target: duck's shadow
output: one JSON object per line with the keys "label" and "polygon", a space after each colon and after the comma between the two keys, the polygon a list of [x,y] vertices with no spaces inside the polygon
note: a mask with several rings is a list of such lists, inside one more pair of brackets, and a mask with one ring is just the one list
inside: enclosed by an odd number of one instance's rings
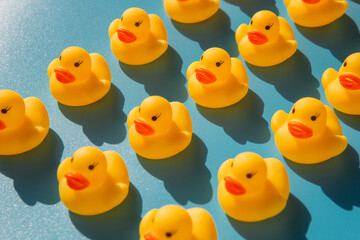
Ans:
{"label": "duck's shadow", "polygon": [[344,14],[343,16],[332,23],[322,27],[314,28],[309,28],[303,27],[296,25],[297,29],[307,38],[314,43],[322,47],[329,49],[334,56],[342,63],[346,57],[360,49],[360,35],[359,30],[357,25],[348,15]]}
{"label": "duck's shadow", "polygon": [[192,140],[189,146],[182,152],[172,157],[161,160],[152,160],[144,158],[138,155],[137,156],[140,163],[150,174],[164,182],[165,189],[168,191],[177,202],[183,205],[187,204],[188,201],[199,204],[204,204],[210,201],[212,197],[212,188],[210,183],[211,173],[205,165],[208,150],[207,149],[204,143],[197,135],[193,134]]}
{"label": "duck's shadow", "polygon": [[319,83],[316,78],[312,75],[312,71],[310,62],[308,59],[301,51],[297,50],[294,55],[284,62],[278,65],[270,67],[259,67],[246,63],[250,71],[254,73],[257,77],[266,82],[275,86],[276,90],[286,99],[291,102],[295,102],[299,99],[303,97],[309,97],[320,98],[320,94],[317,88],[319,87]]}
{"label": "duck's shadow", "polygon": [[172,20],[174,27],[186,37],[195,41],[199,43],[200,46],[204,51],[212,47],[218,47],[223,49],[227,51],[231,55],[229,56],[235,57],[239,55],[237,45],[235,39],[235,32],[231,29],[230,18],[223,10],[219,9],[215,15],[208,19],[202,22],[191,24],[178,23],[178,22]]}
{"label": "duck's shadow", "polygon": [[83,216],[75,214],[69,211],[70,218],[73,224],[82,234],[91,239],[114,239],[114,238],[126,240],[131,239],[139,239],[139,225],[141,220],[142,204],[142,199],[139,192],[134,185],[130,183],[129,193],[125,200],[118,206],[108,212],[99,215],[89,216]]}
{"label": "duck's shadow", "polygon": [[41,144],[32,150],[19,155],[5,156],[0,156],[0,172],[6,176],[13,179],[14,188],[24,203],[32,206],[39,202],[46,204],[56,204],[60,200],[58,191],[57,168],[61,159],[64,147],[61,139],[54,131],[50,129],[47,135]]}
{"label": "duck's shadow", "polygon": [[112,83],[110,90],[102,99],[92,104],[81,107],[70,107],[58,103],[59,108],[63,115],[71,121],[82,126],[84,134],[88,137],[91,142],[100,147],[104,142],[112,144],[117,144],[123,141],[126,135],[126,129],[124,124],[127,118],[124,112],[122,111],[124,103],[124,96],[116,86]]}
{"label": "duck's shadow", "polygon": [[264,109],[264,104],[260,97],[256,93],[249,89],[247,95],[239,102],[229,107],[216,109],[207,108],[197,105],[197,108],[201,115],[213,123],[223,128],[226,134],[239,143],[244,144],[248,141],[256,143],[264,143],[270,140],[270,133],[268,123],[262,116]]}
{"label": "duck's shadow", "polygon": [[320,186],[325,194],[340,207],[346,210],[352,210],[354,206],[360,207],[360,179],[359,156],[355,149],[349,144],[344,152],[338,156],[324,162],[316,164],[307,165],[295,163],[285,158],[287,165],[299,175],[308,181]]}
{"label": "duck's shadow", "polygon": [[237,221],[227,216],[229,221],[233,227],[240,235],[246,239],[257,240],[284,240],[288,239],[295,240],[303,240],[307,239],[306,236],[311,220],[311,215],[310,213],[303,203],[292,194],[290,194],[287,204],[285,208],[281,213],[274,217],[263,221],[251,223]]}
{"label": "duck's shadow", "polygon": [[185,88],[186,78],[181,72],[183,62],[180,55],[176,51],[175,49],[169,46],[166,52],[159,58],[153,62],[143,65],[138,66],[128,65],[123,63],[119,61],[120,67],[127,76],[135,81],[140,83],[144,85],[146,92],[150,95],[157,95],[162,96],[171,101],[179,101],[183,102],[187,100],[188,96],[187,88]]}
{"label": "duck's shadow", "polygon": [[352,128],[358,131],[360,131],[360,115],[351,115],[343,113],[334,109],[334,112],[335,110],[337,116],[346,124]]}
{"label": "duck's shadow", "polygon": [[239,6],[242,11],[246,14],[251,17],[257,12],[263,10],[268,10],[273,12],[277,15],[279,15],[279,11],[277,7],[276,6],[275,0],[240,0],[242,1],[236,0],[224,0],[227,2],[231,4]]}

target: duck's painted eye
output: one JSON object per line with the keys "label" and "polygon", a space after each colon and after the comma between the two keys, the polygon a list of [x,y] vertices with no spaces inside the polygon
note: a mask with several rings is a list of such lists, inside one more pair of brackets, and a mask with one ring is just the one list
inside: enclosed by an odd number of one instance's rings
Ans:
{"label": "duck's painted eye", "polygon": [[120,20],[122,21],[123,19],[123,15]]}
{"label": "duck's painted eye", "polygon": [[172,233],[171,232],[167,232],[166,235],[166,237],[171,237],[172,235]]}
{"label": "duck's painted eye", "polygon": [[137,27],[139,27],[143,21],[141,20],[135,23],[136,28]]}
{"label": "duck's painted eye", "polygon": [[203,55],[202,55],[200,60],[203,60]]}
{"label": "duck's painted eye", "polygon": [[234,164],[234,161],[232,161],[231,166],[232,168]]}
{"label": "duck's painted eye", "polygon": [[294,115],[295,111],[295,108],[293,108],[292,112]]}
{"label": "duck's painted eye", "polygon": [[266,26],[265,27],[266,30],[270,30],[270,29],[273,25],[275,23],[272,23]]}
{"label": "duck's painted eye", "polygon": [[75,62],[74,65],[75,67],[79,67],[83,62],[84,61],[77,61],[79,62]]}
{"label": "duck's painted eye", "polygon": [[162,114],[158,114],[154,116],[153,115],[151,119],[153,120],[151,121],[156,121],[161,115]]}
{"label": "duck's painted eye", "polygon": [[1,111],[2,114],[5,114],[11,109],[11,105],[9,108],[8,106],[3,109]]}
{"label": "duck's painted eye", "polygon": [[345,61],[343,65],[345,68],[347,66],[347,62]]}
{"label": "duck's painted eye", "polygon": [[61,60],[61,54],[59,57],[59,60]]}
{"label": "duck's painted eye", "polygon": [[71,162],[73,162],[73,156],[70,161]]}
{"label": "duck's painted eye", "polygon": [[311,116],[311,120],[314,121],[321,115],[319,114],[315,114],[317,115]]}
{"label": "duck's painted eye", "polygon": [[89,170],[93,170],[99,163],[94,163],[90,165],[88,167]]}
{"label": "duck's painted eye", "polygon": [[225,62],[223,61],[218,61],[220,62],[216,62],[216,66],[219,67]]}
{"label": "duck's painted eye", "polygon": [[139,106],[139,113],[141,109]]}
{"label": "duck's painted eye", "polygon": [[250,25],[254,24],[253,23],[253,20],[251,20]]}
{"label": "duck's painted eye", "polygon": [[255,170],[254,172],[248,173],[246,175],[247,178],[250,179],[257,173]]}

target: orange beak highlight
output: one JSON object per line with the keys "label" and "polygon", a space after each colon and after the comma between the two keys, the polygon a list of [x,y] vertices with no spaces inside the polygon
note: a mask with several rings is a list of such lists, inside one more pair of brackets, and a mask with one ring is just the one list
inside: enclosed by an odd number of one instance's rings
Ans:
{"label": "orange beak highlight", "polygon": [[136,119],[134,122],[136,131],[140,134],[146,136],[154,134],[155,132],[152,127],[147,124],[142,120],[140,119]]}
{"label": "orange beak highlight", "polygon": [[267,41],[268,43],[268,38],[262,33],[256,30],[252,30],[248,32],[247,35],[250,42],[256,45],[261,45],[266,43]]}
{"label": "orange beak highlight", "polygon": [[246,193],[246,189],[238,182],[231,177],[229,176],[228,176],[224,178],[225,182],[225,187],[227,191],[231,194],[236,195],[242,195]]}
{"label": "orange beak highlight", "polygon": [[88,180],[80,174],[75,172],[70,172],[65,175],[66,179],[67,177],[67,182],[68,186],[74,190],[81,190],[85,188],[90,184]]}
{"label": "orange beak highlight", "polygon": [[340,84],[345,88],[351,90],[359,90],[360,88],[360,78],[350,73],[344,73],[339,76],[339,78]]}
{"label": "orange beak highlight", "polygon": [[294,137],[303,139],[310,138],[313,134],[312,130],[308,127],[301,123],[296,121],[291,121],[288,123],[288,127],[289,131]]}
{"label": "orange beak highlight", "polygon": [[209,84],[215,82],[217,80],[215,75],[210,71],[203,67],[200,67],[195,69],[196,77],[196,79],[200,82],[204,84]]}
{"label": "orange beak highlight", "polygon": [[304,0],[302,1],[308,4],[315,4],[321,1],[319,0]]}
{"label": "orange beak highlight", "polygon": [[159,240],[149,231],[147,232],[146,232],[144,236],[145,240]]}
{"label": "orange beak highlight", "polygon": [[0,130],[2,130],[6,128],[6,124],[2,121],[0,119]]}
{"label": "orange beak highlight", "polygon": [[120,41],[124,42],[125,43],[131,43],[137,40],[137,37],[130,31],[125,28],[121,27],[120,28],[115,31],[117,31],[117,35]]}
{"label": "orange beak highlight", "polygon": [[68,71],[60,67],[59,67],[55,69],[54,70],[56,79],[60,82],[66,84],[73,82],[76,80],[76,77],[74,76]]}

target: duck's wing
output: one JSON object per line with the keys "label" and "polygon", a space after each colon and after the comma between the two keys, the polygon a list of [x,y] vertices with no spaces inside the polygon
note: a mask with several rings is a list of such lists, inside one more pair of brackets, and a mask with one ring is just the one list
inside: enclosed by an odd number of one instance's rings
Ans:
{"label": "duck's wing", "polygon": [[91,69],[93,73],[96,77],[98,79],[102,82],[107,85],[110,85],[111,83],[111,73],[108,65],[104,57],[97,53],[92,53],[90,54],[91,62]]}
{"label": "duck's wing", "polygon": [[181,131],[186,131],[184,132],[192,133],[193,128],[192,123],[192,121],[189,113],[187,109],[182,103],[178,102],[172,102],[169,104],[171,104],[173,115],[173,120],[177,126],[178,126]]}
{"label": "duck's wing", "polygon": [[240,40],[247,34],[249,26],[245,24],[241,24],[237,29],[235,35],[236,41],[238,44]]}
{"label": "duck's wing", "polygon": [[280,35],[284,37],[285,40],[295,40],[295,37],[290,25],[284,18],[280,17],[278,17],[280,24]]}
{"label": "duck's wing", "polygon": [[139,109],[140,107],[138,106],[134,108],[133,108],[128,115],[127,121],[127,125],[129,129],[134,122],[139,116]]}
{"label": "duck's wing", "polygon": [[278,110],[273,116],[271,120],[271,126],[272,130],[274,133],[275,134],[280,127],[285,124],[288,116],[288,114],[282,110]]}
{"label": "duck's wing", "polygon": [[49,118],[48,113],[45,106],[40,99],[39,99],[35,97],[29,97],[24,99],[25,105],[25,114],[31,122],[38,130],[47,132],[49,129]]}
{"label": "duck's wing", "polygon": [[232,162],[235,160],[233,159],[229,159],[225,161],[220,167],[218,173],[218,181],[220,182],[222,180],[229,174]]}
{"label": "duck's wing", "polygon": [[278,160],[274,158],[266,158],[268,159],[264,159],[267,165],[268,173],[268,179],[270,182],[278,192],[284,199],[287,199],[289,195],[290,189],[289,178],[286,170],[283,164]]}
{"label": "duck's wing", "polygon": [[154,14],[149,14],[150,22],[150,32],[154,35],[156,39],[166,41],[167,43],[168,39],[166,29],[164,24],[160,17]]}
{"label": "duck's wing", "polygon": [[343,134],[340,123],[335,113],[329,106],[325,105],[325,106],[327,113],[327,126],[331,131],[334,135],[343,135]]}
{"label": "duck's wing", "polygon": [[158,209],[153,209],[146,213],[145,215],[142,219],[140,223],[139,230],[140,238],[148,231],[150,227],[156,213],[157,213]]}
{"label": "duck's wing", "polygon": [[323,73],[322,78],[322,84],[324,88],[325,89],[326,89],[328,85],[336,79],[337,79],[338,75],[338,73],[335,69],[329,68]]}
{"label": "duck's wing", "polygon": [[187,210],[192,220],[193,226],[193,234],[195,238],[193,239],[198,239],[215,240],[217,239],[217,235],[216,228],[214,221],[211,215],[205,210],[201,208],[192,208]]}
{"label": "duck's wing", "polygon": [[70,169],[71,157],[69,157],[62,161],[58,167],[57,172],[57,177],[59,183],[69,171]]}
{"label": "duck's wing", "polygon": [[119,26],[119,24],[121,20],[119,19],[115,19],[110,25],[108,31],[109,36],[111,39],[114,33],[115,33]]}
{"label": "duck's wing", "polygon": [[50,79],[53,73],[54,73],[54,69],[57,68],[59,60],[58,58],[54,59],[49,65],[47,71],[48,76]]}
{"label": "duck's wing", "polygon": [[107,160],[107,170],[109,174],[116,183],[121,183],[128,187],[129,185],[129,175],[124,161],[120,155],[117,152],[113,151],[105,151],[104,154]]}
{"label": "duck's wing", "polygon": [[194,61],[196,62],[191,63],[188,68],[187,71],[187,77],[189,80],[191,76],[195,73],[195,69],[199,66],[199,61]]}

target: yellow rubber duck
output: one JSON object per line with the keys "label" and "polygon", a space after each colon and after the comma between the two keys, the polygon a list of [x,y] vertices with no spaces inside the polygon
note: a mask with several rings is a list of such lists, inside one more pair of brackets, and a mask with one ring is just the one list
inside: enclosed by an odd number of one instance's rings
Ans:
{"label": "yellow rubber duck", "polygon": [[248,91],[248,77],[244,66],[240,60],[236,58],[231,58],[227,52],[220,48],[211,48],[206,50],[201,57],[200,61],[193,62],[187,69],[188,86],[190,97],[198,104],[205,107],[214,108],[222,108],[236,103],[244,97]]}
{"label": "yellow rubber duck", "polygon": [[48,67],[48,76],[50,79],[50,89],[53,96],[56,100],[65,105],[72,106],[82,106],[94,103],[106,95],[110,88],[111,84],[111,73],[106,61],[99,53],[93,53],[89,54],[83,49],[79,47],[67,47],[61,54],[59,58],[53,60]]}
{"label": "yellow rubber duck", "polygon": [[127,123],[129,130],[129,138],[130,144],[136,153],[143,157],[151,159],[161,159],[170,157],[182,151],[190,144],[192,136],[192,122],[188,111],[182,103],[178,102],[173,102],[169,103],[165,98],[158,96],[150,96],[143,101],[141,105],[132,109],[128,116]]}
{"label": "yellow rubber duck", "polygon": [[219,0],[163,0],[166,13],[168,14],[170,18],[178,22],[185,23],[195,23],[203,21],[211,17],[218,11],[220,4]]}
{"label": "yellow rubber duck", "polygon": [[48,113],[43,103],[37,97],[29,97],[24,99],[16,92],[9,90],[0,90],[0,155],[13,155],[22,153],[31,150],[40,144],[46,136],[49,130],[49,118]]}
{"label": "yellow rubber duck", "polygon": [[255,13],[250,22],[249,26],[245,24],[241,24],[236,31],[236,43],[237,41],[239,51],[244,60],[252,65],[264,67],[276,65],[290,58],[296,51],[298,46],[291,28],[288,22],[283,18],[278,16],[270,11],[264,10]]}
{"label": "yellow rubber duck", "polygon": [[129,175],[125,163],[119,154],[113,151],[109,151],[103,152],[96,148],[92,147],[82,147],[75,152],[73,156],[68,158],[61,162],[58,168],[57,175],[59,183],[59,191],[61,200],[68,209],[76,214],[85,215],[94,215],[103,213],[108,211],[120,204],[127,196],[129,189]]}
{"label": "yellow rubber duck", "polygon": [[271,122],[271,127],[275,137],[275,142],[280,152],[287,158],[292,161],[305,164],[310,164],[322,162],[340,154],[347,146],[347,138],[343,134],[339,121],[333,110],[329,107],[325,105],[320,101],[314,98],[307,97],[299,100],[295,103],[290,113],[288,114],[281,110],[277,111],[273,116]]}
{"label": "yellow rubber duck", "polygon": [[219,183],[218,190],[218,196],[219,202],[224,211],[231,217],[237,220],[247,222],[254,222],[263,220],[274,216],[278,214],[285,208],[289,194],[290,187],[287,172],[283,164],[278,160],[274,158],[270,158],[264,159],[255,153],[249,152],[245,152],[236,156],[235,159],[229,159],[223,163],[219,169],[218,176]]}
{"label": "yellow rubber duck", "polygon": [[347,1],[337,0],[283,0],[286,6],[289,14],[293,21],[297,24],[306,27],[318,27],[326,25],[334,21],[342,16],[346,12],[348,5]]}
{"label": "yellow rubber duck", "polygon": [[213,240],[217,240],[217,233],[215,224],[210,214],[205,210],[201,208],[193,208],[186,210],[178,205],[166,205],[159,209],[154,209],[145,214],[140,224],[139,230],[140,236],[140,240]]}
{"label": "yellow rubber duck", "polygon": [[128,8],[122,15],[121,19],[116,19],[109,25],[109,34],[112,52],[119,61],[131,65],[140,65],[152,62],[158,58],[167,50],[168,46],[167,34],[165,26],[160,18],[154,14],[148,14],[143,10],[139,8]]}
{"label": "yellow rubber duck", "polygon": [[322,77],[322,84],[325,90],[326,97],[331,105],[337,110],[347,114],[360,115],[360,52],[349,55],[346,59],[338,72],[331,68],[327,69],[324,73]]}

